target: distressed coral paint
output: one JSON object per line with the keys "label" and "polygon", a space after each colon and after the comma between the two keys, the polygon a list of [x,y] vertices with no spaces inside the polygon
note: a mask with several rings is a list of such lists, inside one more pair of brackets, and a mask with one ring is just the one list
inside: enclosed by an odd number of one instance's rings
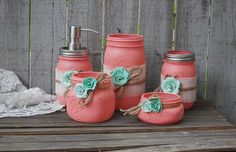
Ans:
{"label": "distressed coral paint", "polygon": [[184,113],[184,107],[181,102],[180,97],[181,96],[173,94],[158,92],[159,93],[154,92],[150,92],[142,95],[140,102],[142,102],[147,99],[154,94],[158,96],[161,100],[163,109],[162,110],[161,112],[144,112],[141,110],[137,115],[139,119],[147,123],[163,125],[167,125],[177,123],[181,121],[183,117]]}
{"label": "distressed coral paint", "polygon": [[[104,58],[104,72],[109,73],[114,69],[121,66],[127,68],[125,69],[130,69],[134,67],[142,67],[144,80],[142,83],[138,84],[128,84],[124,86],[125,93],[122,94],[118,96],[116,91],[116,109],[127,109],[136,105],[137,105],[140,99],[142,93],[144,93],[145,89],[146,66],[146,62],[144,48],[144,39],[142,35],[132,34],[112,34],[107,36],[107,41],[105,53]],[[142,91],[134,92],[133,93],[134,87],[136,87],[136,90],[140,90]]]}
{"label": "distressed coral paint", "polygon": [[110,119],[112,116],[114,112],[115,108],[115,95],[111,85],[111,78],[108,78],[108,74],[107,77],[109,80],[106,85],[110,86],[109,88],[104,89],[100,89],[96,87],[93,93],[92,101],[87,105],[83,106],[81,106],[81,104],[78,99],[75,95],[74,90],[76,83],[82,83],[83,79],[87,78],[85,77],[90,77],[97,78],[100,73],[101,72],[80,72],[82,73],[74,74],[72,77],[72,87],[68,93],[67,98],[67,104],[66,102],[67,108],[67,113],[73,120],[81,122],[91,123],[102,122]]}
{"label": "distressed coral paint", "polygon": [[89,57],[86,53],[85,55],[76,57],[76,56],[73,57],[59,56],[58,62],[56,66],[56,83],[55,90],[57,97],[57,98],[61,104],[65,105],[66,104],[66,100],[63,94],[65,92],[65,88],[62,86],[60,82],[62,77],[64,73],[64,72],[69,71],[81,71],[79,70],[86,71],[92,71],[92,66],[89,60]]}
{"label": "distressed coral paint", "polygon": [[[196,87],[196,68],[195,61],[194,59],[186,61],[174,61],[166,59],[163,59],[164,63],[162,67],[161,74],[162,80],[168,75],[175,77],[179,80],[183,82],[186,82],[186,80],[188,84],[187,85],[189,86]],[[191,94],[190,90],[186,91],[182,90],[182,92],[180,89],[180,96],[183,97],[190,92],[191,96],[192,100],[182,100],[185,110],[192,108],[192,105],[193,107],[195,101],[191,101],[196,99],[196,88],[191,90],[194,91]],[[176,56],[177,59],[179,57],[177,56],[187,55],[191,55],[192,53],[191,51],[183,50],[172,50],[167,52],[169,54]]]}

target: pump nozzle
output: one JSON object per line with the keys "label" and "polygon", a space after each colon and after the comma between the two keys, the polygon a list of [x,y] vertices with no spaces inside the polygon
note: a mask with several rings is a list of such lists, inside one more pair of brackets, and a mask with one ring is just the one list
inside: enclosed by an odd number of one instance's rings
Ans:
{"label": "pump nozzle", "polygon": [[81,29],[81,26],[70,26],[70,37],[69,50],[79,50],[81,48],[80,43],[81,31],[86,31],[93,32],[97,34],[99,33],[99,32],[92,29]]}

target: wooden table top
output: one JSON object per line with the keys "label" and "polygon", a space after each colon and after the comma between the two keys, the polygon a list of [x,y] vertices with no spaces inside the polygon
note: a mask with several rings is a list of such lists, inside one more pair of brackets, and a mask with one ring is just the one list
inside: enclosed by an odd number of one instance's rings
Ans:
{"label": "wooden table top", "polygon": [[104,151],[102,150],[111,151],[143,151],[147,152],[152,151],[192,151],[229,151],[231,150],[236,151],[236,126],[232,125],[211,106],[203,102],[198,102],[194,108],[186,112],[183,121],[178,124],[166,126],[160,126],[147,124],[140,121],[134,116],[122,116],[121,112],[116,112],[111,120],[103,123],[92,124],[80,123],[71,120],[66,114],[66,112],[56,112],[51,114],[20,118],[6,118],[0,119],[0,151]]}

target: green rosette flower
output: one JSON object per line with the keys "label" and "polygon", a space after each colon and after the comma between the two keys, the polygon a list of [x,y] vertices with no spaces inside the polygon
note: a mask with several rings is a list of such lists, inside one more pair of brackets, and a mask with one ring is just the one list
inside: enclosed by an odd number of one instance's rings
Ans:
{"label": "green rosette flower", "polygon": [[128,71],[123,67],[118,67],[114,69],[111,73],[112,78],[112,82],[114,85],[118,85],[121,86],[127,84],[128,80],[129,82],[130,76],[130,75]]}
{"label": "green rosette flower", "polygon": [[179,93],[180,85],[180,81],[173,77],[167,77],[166,79],[162,81],[161,85],[161,89],[164,93],[168,93],[177,94]]}
{"label": "green rosette flower", "polygon": [[76,85],[74,89],[75,96],[78,98],[87,98],[88,97],[88,93],[86,89],[81,85],[80,84],[76,84]]}
{"label": "green rosette flower", "polygon": [[83,88],[87,91],[92,90],[94,90],[97,84],[97,80],[96,79],[91,77],[89,77],[85,78],[82,82],[82,84]]}
{"label": "green rosette flower", "polygon": [[141,107],[142,111],[147,112],[151,112],[152,111],[151,106],[151,101],[147,100],[144,100],[141,105]]}
{"label": "green rosette flower", "polygon": [[69,88],[71,87],[71,78],[75,71],[68,71],[64,73],[62,77],[61,82],[64,87]]}
{"label": "green rosette flower", "polygon": [[159,98],[155,98],[150,100],[151,102],[151,110],[155,112],[161,112],[162,110],[162,104],[160,99]]}

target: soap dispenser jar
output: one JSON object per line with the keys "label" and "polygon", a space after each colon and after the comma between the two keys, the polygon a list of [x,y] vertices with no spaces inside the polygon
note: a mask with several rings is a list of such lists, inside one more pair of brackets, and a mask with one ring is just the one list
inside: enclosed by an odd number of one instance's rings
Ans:
{"label": "soap dispenser jar", "polygon": [[83,29],[82,30],[80,26],[71,26],[70,29],[70,38],[69,47],[64,47],[60,49],[59,54],[58,60],[55,71],[55,92],[58,100],[62,105],[66,105],[66,94],[69,90],[71,86],[71,82],[70,80],[73,74],[82,71],[92,71],[92,66],[89,59],[89,52],[87,48],[85,47],[81,47],[80,42],[81,31],[89,31],[97,33],[99,32],[89,29]]}

